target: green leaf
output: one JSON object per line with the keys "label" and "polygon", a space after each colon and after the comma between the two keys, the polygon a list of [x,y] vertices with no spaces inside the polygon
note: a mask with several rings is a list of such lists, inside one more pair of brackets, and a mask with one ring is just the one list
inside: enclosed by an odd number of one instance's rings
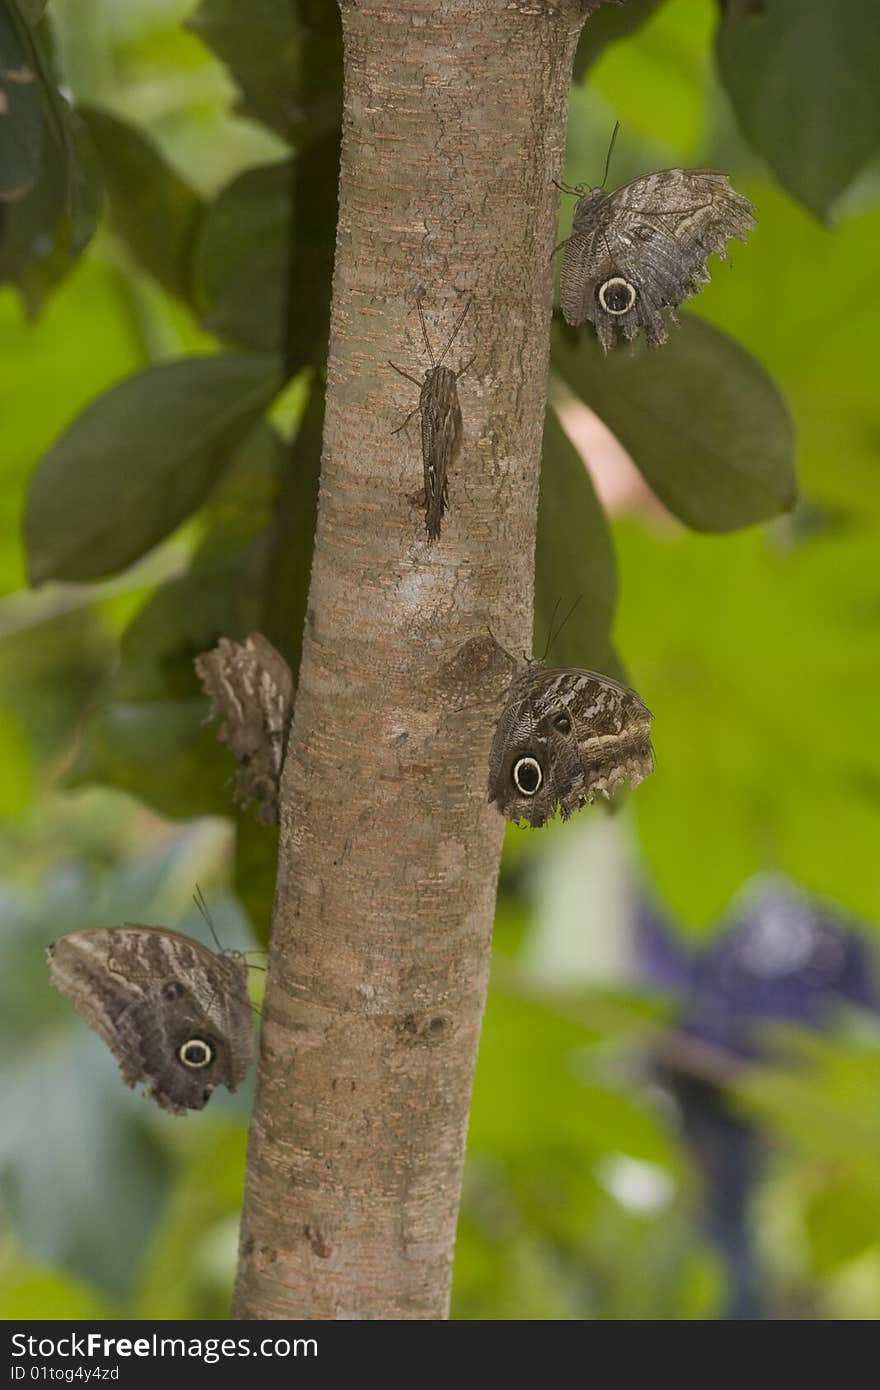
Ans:
{"label": "green leaf", "polygon": [[748,0],[734,0],[725,7],[717,38],[718,66],[743,132],[755,150],[764,157],[789,193],[822,219],[827,219],[836,200],[880,147],[880,103],[877,84],[880,67],[880,29],[876,0],[762,0],[760,6]]}
{"label": "green leaf", "polygon": [[877,1187],[877,1170],[870,1177],[857,1175],[848,1181],[842,1179],[830,1184],[815,1195],[807,1210],[806,1225],[814,1269],[827,1276],[861,1255],[871,1247],[880,1245],[880,1194]]}
{"label": "green leaf", "polygon": [[166,536],[200,504],[227,466],[233,450],[263,412],[280,386],[279,362],[271,357],[221,355],[186,358],[152,366],[121,383],[89,405],[43,458],[31,480],[25,526],[32,584],[52,578],[90,580],[122,570]]}
{"label": "green leaf", "polygon": [[642,342],[604,355],[594,335],[584,330],[576,339],[558,323],[554,325],[551,365],[580,399],[599,415],[629,452],[655,493],[676,516],[697,531],[727,531],[745,527],[791,509],[795,500],[794,441],[792,423],[779,392],[762,366],[734,341],[702,321],[688,316],[671,332],[668,343],[653,352]]}
{"label": "green leaf", "polygon": [[38,309],[46,292],[64,277],[94,231],[97,209],[93,172],[82,137],[82,127],[59,92],[39,39],[30,31],[20,13],[13,11],[18,42],[16,51],[22,66],[35,75],[39,95],[44,129],[41,157],[26,192],[13,202],[0,205],[0,281],[18,282],[30,310]]}
{"label": "green leaf", "polygon": [[326,362],[329,331],[331,293],[338,210],[337,205],[340,132],[335,128],[300,151],[295,163],[295,180],[293,193],[295,217],[287,306],[285,360],[287,373],[291,375],[302,366],[311,365],[322,371]]}
{"label": "green leaf", "polygon": [[339,125],[341,117],[342,70],[341,28],[337,6],[305,0],[253,0],[245,7],[236,0],[204,0],[187,25],[203,38],[228,66],[241,91],[241,110],[301,146],[309,140]]}
{"label": "green leaf", "polygon": [[[160,586],[131,622],[123,635],[119,664],[85,724],[78,761],[68,780],[75,784],[100,782],[128,791],[169,817],[233,814],[232,787],[235,760],[217,741],[217,725],[207,723],[208,706],[193,667],[194,658],[225,636],[240,638],[252,630],[271,631],[266,621],[270,569],[274,547],[270,526],[286,461],[286,450],[269,425],[261,421],[244,442],[205,511],[211,526],[188,571]],[[304,616],[305,594],[288,613],[289,628],[283,636],[270,632],[286,655]]]}
{"label": "green leaf", "polygon": [[189,297],[193,246],[202,212],[202,202],[189,185],[168,166],[158,149],[133,126],[102,110],[82,106],[77,109],[86,124],[97,152],[100,170],[110,202],[113,224],[141,264],[171,293],[185,299]]}
{"label": "green leaf", "polygon": [[14,20],[14,6],[9,9],[0,7],[0,207],[21,197],[33,186],[38,177],[45,135],[40,89],[19,30]]}
{"label": "green leaf", "polygon": [[664,0],[629,0],[625,5],[606,5],[591,16],[583,27],[574,62],[574,78],[578,82],[608,46],[633,34],[650,19]]}
{"label": "green leaf", "polygon": [[275,508],[270,538],[264,631],[287,658],[295,677],[299,668],[303,630],[305,626],[316,522],[324,424],[324,383],[315,377],[295,440],[287,452],[278,502]]}
{"label": "green leaf", "polygon": [[[88,400],[144,363],[144,347],[128,293],[129,284],[106,261],[86,257],[55,295],[46,313],[37,322],[23,322],[17,293],[7,290],[0,295],[0,353],[3,387],[3,442],[0,458],[0,589],[4,593],[26,585],[22,522],[29,477],[37,460]],[[76,343],[76,353],[69,352],[70,343]]]}
{"label": "green leaf", "polygon": [[536,549],[535,612],[535,652],[545,651],[554,615],[560,620],[574,601],[578,602],[553,644],[551,655],[553,665],[585,667],[608,672],[617,668],[609,649],[616,594],[616,571],[613,547],[605,515],[594,491],[588,471],[552,410],[548,410],[545,420]]}
{"label": "green leaf", "polygon": [[18,0],[18,8],[30,26],[33,27],[40,21],[47,7],[48,0]]}
{"label": "green leaf", "polygon": [[241,347],[265,352],[281,351],[284,343],[288,289],[288,272],[293,221],[294,168],[289,160],[248,170],[222,190],[208,208],[196,249],[194,270],[197,301],[202,311],[205,328]]}

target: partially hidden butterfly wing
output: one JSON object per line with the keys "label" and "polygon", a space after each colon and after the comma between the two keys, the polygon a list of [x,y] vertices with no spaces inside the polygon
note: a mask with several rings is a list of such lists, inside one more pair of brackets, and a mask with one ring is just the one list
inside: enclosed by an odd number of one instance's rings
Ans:
{"label": "partially hidden butterfly wing", "polygon": [[643,176],[608,194],[597,188],[581,198],[576,206],[571,237],[565,247],[560,283],[560,302],[566,321],[576,326],[590,320],[604,349],[613,346],[619,334],[630,340],[643,330],[651,347],[664,343],[668,334],[661,310],[679,305],[709,279],[707,261],[710,254],[725,255],[729,239],[744,239],[754,225],[754,210],[749,200],[734,191],[726,175],[716,171],[671,169]]}
{"label": "partially hidden butterfly wing", "polygon": [[61,937],[47,948],[51,983],[70,999],[77,1011],[112,1050],[127,1086],[143,1085],[160,1106],[175,1114],[203,1107],[218,1084],[234,1091],[248,1071],[254,1055],[252,1014],[247,991],[247,966],[242,958],[232,953],[217,954],[191,938],[163,927],[134,926],[87,929]]}
{"label": "partially hidden butterfly wing", "polygon": [[624,784],[635,786],[654,769],[650,734],[651,713],[635,692],[608,677],[581,669],[547,670],[533,661],[514,683],[496,729],[490,760],[489,797],[509,820],[525,820],[535,828],[559,811],[564,818],[599,794],[609,798]]}
{"label": "partially hidden butterfly wing", "polygon": [[267,825],[277,822],[280,778],[287,747],[294,700],[294,680],[286,661],[263,634],[252,633],[242,643],[221,637],[217,647],[196,657],[195,667],[211,703],[211,714],[220,720],[218,738],[240,763],[235,782],[236,796],[243,804],[256,800],[258,819]]}

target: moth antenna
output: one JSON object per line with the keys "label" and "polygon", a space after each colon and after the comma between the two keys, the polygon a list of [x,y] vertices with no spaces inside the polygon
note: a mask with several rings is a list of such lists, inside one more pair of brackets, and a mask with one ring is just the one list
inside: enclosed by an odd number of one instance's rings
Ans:
{"label": "moth antenna", "polygon": [[599,187],[604,189],[606,185],[610,169],[611,160],[616,140],[620,127],[620,122],[617,121],[614,127],[608,149],[607,153],[602,183]]}
{"label": "moth antenna", "polygon": [[416,303],[421,325],[422,333],[426,349],[433,369],[437,365],[430,344],[426,324],[422,307],[422,296],[423,292],[420,287],[416,294]]}
{"label": "moth antenna", "polygon": [[[471,306],[472,300],[469,299],[456,324],[452,334],[443,351],[439,360],[436,365],[441,365],[457,336]],[[471,358],[471,362],[475,359]]]}

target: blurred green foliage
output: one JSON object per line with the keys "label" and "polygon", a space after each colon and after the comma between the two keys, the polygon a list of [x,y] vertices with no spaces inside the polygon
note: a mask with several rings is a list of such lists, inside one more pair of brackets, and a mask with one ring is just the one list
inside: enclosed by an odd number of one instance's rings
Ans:
{"label": "blurred green foliage", "polygon": [[[234,1262],[249,1097],[218,1095],[207,1113],[177,1122],[124,1090],[106,1049],[47,987],[42,947],[65,930],[133,919],[205,931],[189,900],[200,882],[225,945],[266,939],[274,870],[273,835],[227,810],[229,767],[204,720],[191,658],[221,634],[260,628],[297,660],[317,495],[340,114],[340,47],[335,5],[285,0],[52,0],[49,8],[7,0],[0,12],[5,71],[29,64],[39,81],[2,89],[14,125],[0,125],[4,202],[0,211],[0,593],[0,1115],[0,1313],[6,1317],[224,1317]],[[707,932],[746,877],[779,868],[873,922],[879,901],[880,751],[870,736],[880,671],[875,254],[880,218],[875,77],[880,24],[869,1],[635,0],[600,10],[585,28],[572,89],[566,179],[598,181],[614,119],[623,121],[611,181],[678,164],[716,164],[758,205],[758,230],[696,300],[662,352],[598,358],[593,341],[554,327],[553,378],[601,415],[672,515],[664,523],[635,503],[609,520],[552,410],[548,416],[538,546],[535,647],[541,651],[554,607],[583,594],[552,659],[627,671],[655,711],[658,770],[635,798],[633,831],[644,873],[686,930]],[[508,836],[496,935],[496,962],[476,1084],[453,1313],[468,1318],[706,1318],[719,1310],[725,1275],[698,1231],[699,1180],[641,1057],[666,1015],[650,999],[571,975],[569,990],[539,988],[532,969],[542,941],[541,873],[592,821]],[[837,1039],[785,1035],[775,1062],[740,1081],[734,1101],[770,1135],[772,1163],[756,1200],[774,1306],[782,1316],[874,1317],[880,1302],[880,1139],[875,1118],[880,1050],[871,1032],[854,1026]],[[598,958],[620,925],[612,912],[595,927]],[[801,500],[793,507],[793,421]],[[266,417],[265,408],[285,381],[295,385]]]}

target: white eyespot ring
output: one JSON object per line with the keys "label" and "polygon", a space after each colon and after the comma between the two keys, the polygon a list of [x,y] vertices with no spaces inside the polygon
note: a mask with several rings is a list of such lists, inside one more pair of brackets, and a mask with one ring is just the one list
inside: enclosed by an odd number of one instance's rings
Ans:
{"label": "white eyespot ring", "polygon": [[185,1066],[191,1069],[201,1069],[210,1064],[213,1059],[213,1048],[201,1038],[195,1037],[186,1041],[179,1047],[177,1055],[180,1062]]}
{"label": "white eyespot ring", "polygon": [[602,283],[598,290],[598,297],[601,307],[607,312],[613,315],[620,316],[630,311],[636,301],[637,293],[635,287],[621,276],[614,276]]}
{"label": "white eyespot ring", "polygon": [[519,759],[513,767],[513,781],[520,794],[530,797],[537,793],[543,782],[543,774],[540,764],[532,757],[528,756]]}

